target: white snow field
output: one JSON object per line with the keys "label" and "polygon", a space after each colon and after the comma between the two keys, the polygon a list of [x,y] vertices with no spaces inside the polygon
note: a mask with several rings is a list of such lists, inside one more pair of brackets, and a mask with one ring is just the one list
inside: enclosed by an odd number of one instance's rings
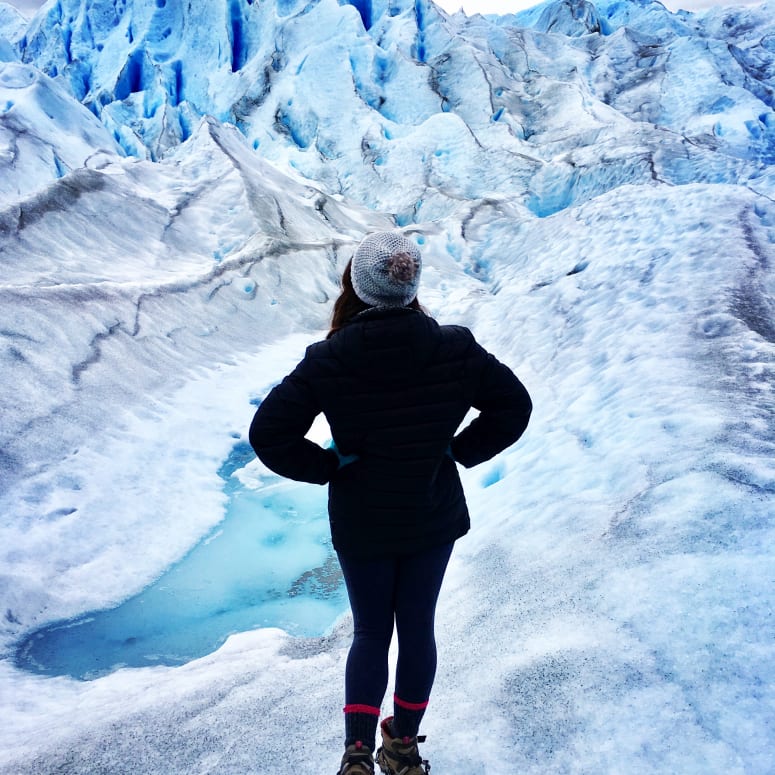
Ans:
{"label": "white snow field", "polygon": [[[769,775],[775,771],[775,7],[673,13],[649,0],[558,0],[511,17],[449,16],[427,0],[210,0],[50,0],[30,22],[0,4],[0,773],[292,775],[336,772],[341,754],[343,677],[351,627],[327,540],[323,488],[283,484],[245,451],[254,406],[326,330],[339,277],[357,242],[369,231],[399,227],[420,245],[425,257],[421,301],[438,320],[462,324],[524,380],[535,402],[534,416],[523,440],[493,460],[463,474],[474,527],[456,546],[437,612],[439,671],[423,730],[434,775]],[[322,444],[328,438],[324,422],[309,432]]]}

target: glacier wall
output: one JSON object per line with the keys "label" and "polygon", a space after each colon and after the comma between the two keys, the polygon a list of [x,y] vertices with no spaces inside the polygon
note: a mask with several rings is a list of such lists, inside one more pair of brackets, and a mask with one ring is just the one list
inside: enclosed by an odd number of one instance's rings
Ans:
{"label": "glacier wall", "polygon": [[[15,42],[19,58],[56,79],[97,116],[127,154],[157,160],[190,136],[202,114],[237,125],[259,154],[360,203],[399,215],[405,222],[435,219],[453,211],[458,198],[478,198],[498,190],[520,200],[542,215],[627,182],[646,182],[652,176],[680,184],[707,177],[726,182],[749,178],[773,159],[771,19],[765,6],[739,19],[736,10],[705,15],[672,14],[657,2],[600,4],[599,13],[589,4],[559,2],[495,23],[482,17],[448,16],[427,1],[343,4],[330,0],[279,3],[221,0],[189,7],[181,3],[61,0],[48,6]],[[609,147],[603,164],[595,150],[603,142]]]}

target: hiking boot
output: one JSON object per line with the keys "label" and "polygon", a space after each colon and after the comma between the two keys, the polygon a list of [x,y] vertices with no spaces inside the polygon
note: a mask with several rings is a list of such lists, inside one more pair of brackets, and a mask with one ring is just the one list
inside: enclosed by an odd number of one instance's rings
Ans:
{"label": "hiking boot", "polygon": [[425,736],[394,738],[390,726],[391,718],[384,719],[380,727],[383,745],[377,751],[376,761],[384,775],[427,775],[431,768],[429,762],[421,758],[418,748],[418,742],[425,742]]}
{"label": "hiking boot", "polygon": [[341,765],[337,775],[374,775],[374,762],[370,749],[359,741],[347,747],[342,759]]}

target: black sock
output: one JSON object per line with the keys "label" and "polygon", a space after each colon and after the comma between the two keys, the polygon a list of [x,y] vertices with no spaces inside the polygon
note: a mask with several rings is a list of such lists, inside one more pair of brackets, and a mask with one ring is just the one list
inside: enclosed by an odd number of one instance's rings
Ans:
{"label": "black sock", "polygon": [[428,702],[420,703],[409,703],[402,700],[397,696],[394,696],[394,714],[391,726],[394,736],[398,738],[413,738],[417,736],[420,724],[428,704]]}
{"label": "black sock", "polygon": [[345,710],[345,747],[355,744],[359,741],[365,746],[374,752],[377,725],[379,718],[379,709],[371,709],[365,712],[358,710],[351,710],[349,705]]}

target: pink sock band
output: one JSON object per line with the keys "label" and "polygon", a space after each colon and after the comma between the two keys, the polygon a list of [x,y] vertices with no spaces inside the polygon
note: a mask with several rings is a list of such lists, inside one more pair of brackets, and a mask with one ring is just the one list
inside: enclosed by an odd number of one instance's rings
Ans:
{"label": "pink sock band", "polygon": [[413,703],[407,702],[401,699],[396,695],[394,695],[394,703],[398,706],[404,709],[409,710],[416,711],[425,710],[429,704],[429,700],[421,703]]}
{"label": "pink sock band", "polygon": [[381,710],[377,707],[360,704],[349,704],[344,707],[343,710],[345,714],[352,713],[361,713],[373,715],[379,717]]}

